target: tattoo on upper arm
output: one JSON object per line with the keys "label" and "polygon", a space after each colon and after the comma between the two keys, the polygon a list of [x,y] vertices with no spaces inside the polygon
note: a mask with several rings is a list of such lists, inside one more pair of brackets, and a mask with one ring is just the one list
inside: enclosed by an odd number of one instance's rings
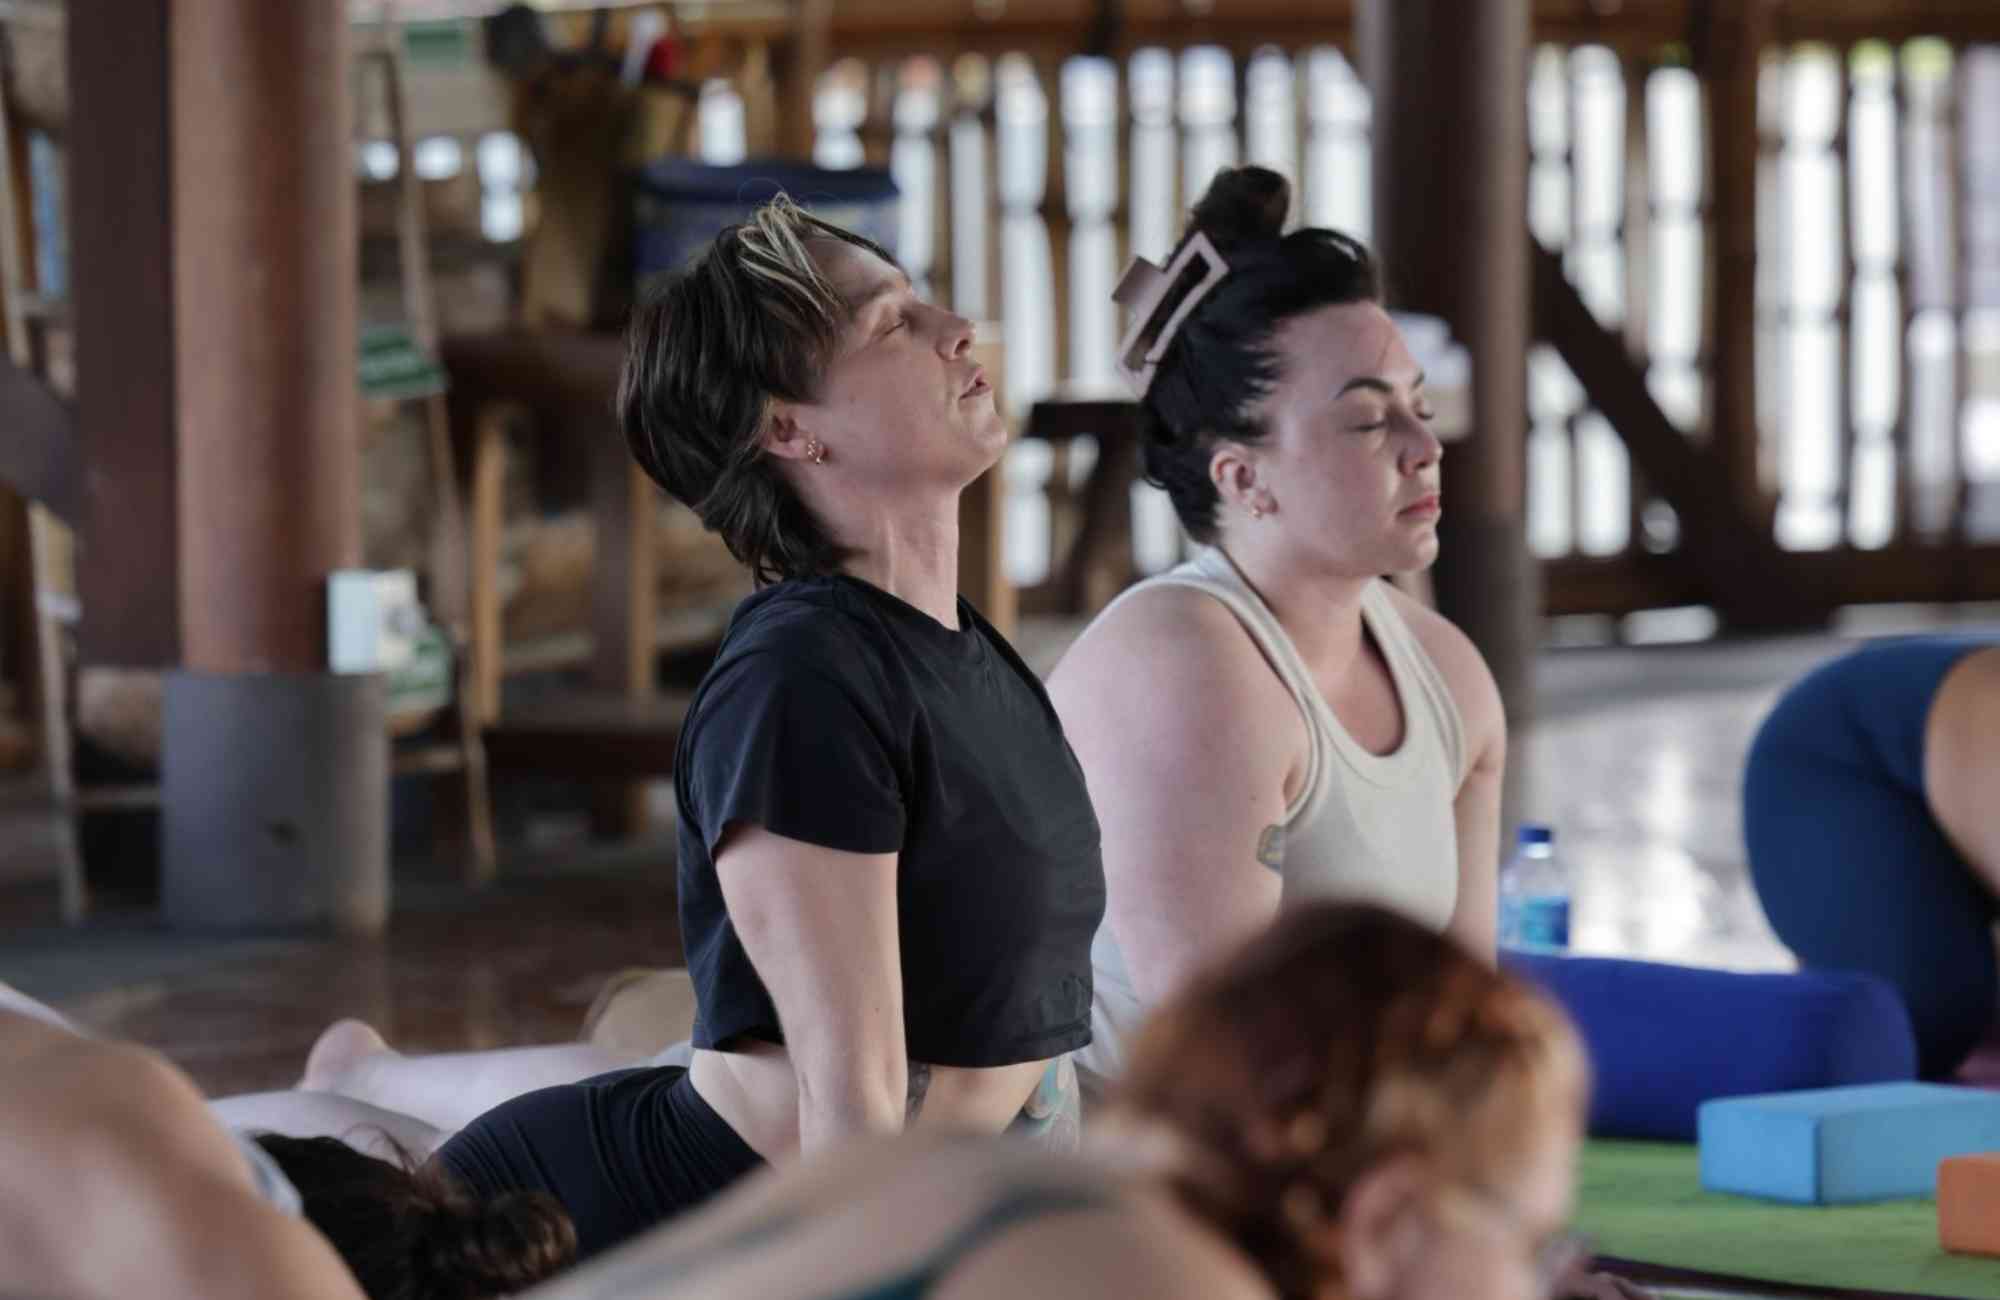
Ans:
{"label": "tattoo on upper arm", "polygon": [[922,1110],[932,1077],[932,1067],[928,1063],[912,1061],[908,1065],[908,1078],[906,1112],[906,1124],[915,1121]]}
{"label": "tattoo on upper arm", "polygon": [[1264,866],[1273,870],[1282,870],[1285,853],[1285,828],[1280,824],[1274,824],[1265,828],[1260,836],[1257,848],[1257,860]]}

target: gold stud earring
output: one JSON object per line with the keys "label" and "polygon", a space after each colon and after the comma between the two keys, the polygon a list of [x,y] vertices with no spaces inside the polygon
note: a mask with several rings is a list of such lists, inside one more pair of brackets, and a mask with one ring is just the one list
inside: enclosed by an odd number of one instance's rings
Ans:
{"label": "gold stud earring", "polygon": [[826,458],[826,447],[816,438],[811,438],[805,446],[806,457],[816,465],[823,464]]}

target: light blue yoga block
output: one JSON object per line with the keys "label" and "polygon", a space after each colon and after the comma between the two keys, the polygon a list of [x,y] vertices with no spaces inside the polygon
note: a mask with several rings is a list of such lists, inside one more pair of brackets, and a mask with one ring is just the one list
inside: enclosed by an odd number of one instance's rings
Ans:
{"label": "light blue yoga block", "polygon": [[1803,1204],[1832,1204],[1935,1196],[1938,1162],[1952,1156],[2000,1150],[2000,1093],[1968,1088],[1901,1082],[1718,1099],[1700,1105],[1697,1121],[1701,1183],[1704,1189]]}

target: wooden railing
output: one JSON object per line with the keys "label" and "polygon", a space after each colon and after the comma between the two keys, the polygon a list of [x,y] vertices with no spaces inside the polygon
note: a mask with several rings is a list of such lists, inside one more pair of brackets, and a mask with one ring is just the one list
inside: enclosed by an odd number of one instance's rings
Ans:
{"label": "wooden railing", "polygon": [[[1530,185],[1524,224],[1539,246],[1536,346],[1529,361],[1528,541],[1543,560],[1548,613],[1614,615],[1667,606],[1711,605],[1733,624],[1815,617],[1845,603],[2000,597],[2000,45],[2000,6],[1985,0],[1624,0],[1536,0],[1529,95]],[[1187,205],[1217,167],[1239,159],[1274,165],[1299,186],[1299,219],[1371,235],[1369,99],[1352,62],[1357,0],[1130,0],[1111,9],[1092,0],[822,0],[735,8],[702,21],[771,47],[780,82],[823,50],[840,57],[815,82],[777,85],[776,103],[811,107],[811,131],[781,130],[829,166],[890,165],[906,192],[899,250],[919,285],[976,319],[1001,322],[1012,407],[1026,414],[1045,398],[1114,398],[1112,280],[1128,255],[1164,253]],[[1178,533],[1162,495],[1131,482],[1126,448],[1104,483],[1097,437],[1112,408],[1072,403],[1053,440],[1027,439],[1010,457],[1006,565],[1030,609],[1086,607],[1120,576],[1164,567],[1179,554]],[[719,80],[705,86],[693,141],[723,162],[742,156],[744,102]],[[519,209],[504,137],[479,166],[488,218]],[[1094,580],[1064,562],[1077,542],[1127,549]]]}
{"label": "wooden railing", "polygon": [[[1615,20],[1587,4],[1537,6],[1537,47],[1526,111],[1532,147],[1529,211],[1523,221],[1560,275],[1537,295],[1538,337],[1531,361],[1528,533],[1544,562],[1550,613],[1622,614],[1670,605],[1715,605],[1730,622],[1822,614],[1844,603],[2000,597],[2000,5],[1626,4]],[[867,160],[893,166],[905,189],[904,258],[939,299],[1005,324],[1010,396],[1019,410],[1054,394],[1110,389],[1117,326],[1108,292],[1127,255],[1159,255],[1171,244],[1181,213],[1217,167],[1237,160],[1266,162],[1294,178],[1300,219],[1369,234],[1368,97],[1350,61],[1350,12],[1328,4],[1309,21],[1274,0],[1195,39],[1130,48],[1147,33],[1200,35],[1203,25],[1127,4],[1114,58],[1069,55],[1089,30],[1055,36],[1068,4],[1004,5],[1004,19],[916,13],[906,6],[839,5],[832,48],[848,55],[820,84],[816,154],[833,165]],[[1077,528],[1074,506],[1093,460],[1091,440],[1021,446],[1011,465],[1010,568],[1024,584],[1044,581]],[[1170,512],[1150,488],[1134,488],[1134,562],[1141,571],[1167,564],[1179,552]]]}
{"label": "wooden railing", "polygon": [[[1756,617],[1721,590],[1736,575],[1690,556],[1690,534],[1752,526],[1737,562],[1767,577],[1765,604],[1785,593],[1821,610],[1846,603],[1992,597],[2000,536],[2000,197],[1988,179],[2000,165],[2000,112],[1978,106],[2000,100],[2000,51],[1925,39],[1900,43],[1761,45],[1754,91],[1720,91],[1689,69],[1620,61],[1601,49],[1561,55],[1571,130],[1537,141],[1534,227],[1596,319],[1623,334],[1624,353],[1675,427],[1699,447],[1706,475],[1693,489],[1671,496],[1626,473],[1653,430],[1639,417],[1605,422],[1621,357],[1590,349],[1576,320],[1565,326],[1558,292],[1537,293],[1539,333],[1554,346],[1539,356],[1530,462],[1531,538],[1548,563],[1551,609],[1583,613],[1704,602]],[[1589,149],[1621,151],[1609,169],[1588,162]],[[1566,178],[1569,202],[1553,201]]]}
{"label": "wooden railing", "polygon": [[[1529,360],[1528,541],[1544,563],[1549,613],[1618,615],[1665,606],[1710,605],[1738,624],[1862,602],[2000,597],[2000,105],[2000,5],[1987,0],[1536,0],[1529,95],[1530,187],[1524,226],[1547,255],[1538,271],[1537,346]],[[1187,205],[1217,167],[1239,159],[1272,164],[1298,184],[1298,219],[1371,235],[1369,99],[1352,62],[1356,0],[1125,0],[951,0],[915,7],[902,0],[772,1],[701,21],[772,50],[779,83],[823,49],[839,57],[812,86],[765,83],[752,118],[810,103],[812,152],[827,165],[891,165],[906,193],[899,251],[921,286],[976,319],[1001,322],[1011,405],[1024,414],[1048,396],[1114,397],[1112,280],[1128,255],[1164,253]],[[1074,407],[1054,440],[1027,439],[1010,458],[1006,565],[1031,608],[1087,605],[1104,587],[1060,570],[1078,538],[1131,550],[1125,573],[1163,568],[1180,550],[1164,497],[1142,484],[1099,481],[1091,408]],[[432,182],[471,221],[504,238],[522,213],[524,170],[484,99],[479,131],[447,122],[464,172]],[[743,153],[745,103],[720,79],[704,86],[693,141],[723,161]],[[1091,510],[1130,504],[1130,522],[1083,518]]]}

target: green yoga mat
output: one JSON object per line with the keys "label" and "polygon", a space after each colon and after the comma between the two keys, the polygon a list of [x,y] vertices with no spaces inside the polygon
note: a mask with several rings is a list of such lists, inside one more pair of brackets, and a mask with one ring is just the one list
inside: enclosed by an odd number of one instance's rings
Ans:
{"label": "green yoga mat", "polygon": [[1694,1145],[1597,1141],[1588,1143],[1581,1162],[1577,1224],[1601,1255],[1714,1275],[1807,1287],[1912,1295],[2000,1299],[2000,1261],[1948,1255],[1938,1245],[1934,1202],[1909,1200],[1858,1206],[1800,1207],[1701,1191]]}

